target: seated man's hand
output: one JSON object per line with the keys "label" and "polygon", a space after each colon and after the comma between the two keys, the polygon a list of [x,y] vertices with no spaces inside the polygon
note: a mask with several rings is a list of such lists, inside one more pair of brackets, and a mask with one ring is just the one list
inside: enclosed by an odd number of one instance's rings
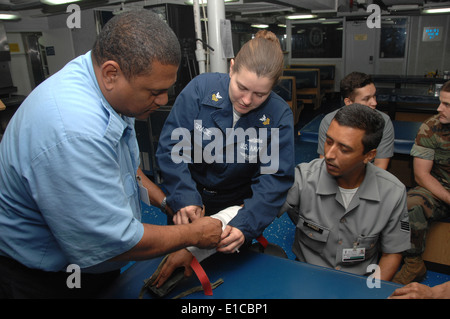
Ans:
{"label": "seated man's hand", "polygon": [[189,251],[185,249],[180,250],[170,254],[161,269],[160,272],[155,280],[152,285],[156,285],[157,288],[161,287],[177,268],[181,267],[185,267],[184,275],[187,277],[191,276],[193,272],[192,268],[190,266],[193,256]]}
{"label": "seated man's hand", "polygon": [[396,289],[389,298],[390,299],[432,299],[433,297],[433,290],[429,287],[423,284],[420,284],[416,282],[413,282],[401,288]]}
{"label": "seated man's hand", "polygon": [[203,208],[199,206],[194,205],[190,205],[180,209],[173,217],[173,220],[174,224],[187,224],[194,221],[199,218],[204,216],[205,212],[204,207]]}

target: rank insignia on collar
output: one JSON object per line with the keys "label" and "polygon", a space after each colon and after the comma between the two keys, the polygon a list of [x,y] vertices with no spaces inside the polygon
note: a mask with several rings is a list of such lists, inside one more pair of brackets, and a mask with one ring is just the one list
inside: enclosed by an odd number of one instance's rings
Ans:
{"label": "rank insignia on collar", "polygon": [[220,99],[222,99],[222,98],[219,92],[216,93],[212,95],[212,100],[216,102]]}
{"label": "rank insignia on collar", "polygon": [[264,124],[262,125],[269,125],[270,123],[270,119],[266,117],[265,113],[259,120]]}

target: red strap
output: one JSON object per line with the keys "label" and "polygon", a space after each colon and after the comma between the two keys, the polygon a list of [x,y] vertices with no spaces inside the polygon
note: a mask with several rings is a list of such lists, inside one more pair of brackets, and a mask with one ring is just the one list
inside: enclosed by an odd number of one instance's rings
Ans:
{"label": "red strap", "polygon": [[[205,295],[212,296],[213,294],[211,284],[209,279],[204,270],[198,261],[194,256],[193,258],[190,265],[191,267],[194,271],[202,285],[204,292]],[[267,239],[264,236],[260,235],[260,236],[255,239],[264,247],[264,249],[267,247],[268,243]]]}
{"label": "red strap", "polygon": [[255,239],[262,245],[264,249],[268,246],[268,242],[266,238],[262,235],[261,235]]}
{"label": "red strap", "polygon": [[213,294],[212,289],[209,278],[207,276],[204,270],[196,258],[194,257],[192,260],[190,265],[194,271],[202,285],[204,292],[205,295],[212,296]]}

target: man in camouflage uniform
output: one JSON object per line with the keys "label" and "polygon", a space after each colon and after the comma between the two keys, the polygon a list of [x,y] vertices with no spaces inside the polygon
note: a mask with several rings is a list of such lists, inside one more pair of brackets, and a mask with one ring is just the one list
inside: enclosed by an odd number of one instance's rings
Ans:
{"label": "man in camouflage uniform", "polygon": [[425,247],[426,234],[430,223],[450,216],[450,81],[445,83],[440,92],[440,104],[437,110],[439,113],[426,120],[421,126],[417,134],[411,153],[414,158],[413,166],[415,179],[418,185],[409,191],[407,201],[411,231],[411,249],[404,254],[404,264],[400,271],[395,275],[393,281],[398,283],[405,284],[414,281],[420,281],[427,272],[422,257]]}

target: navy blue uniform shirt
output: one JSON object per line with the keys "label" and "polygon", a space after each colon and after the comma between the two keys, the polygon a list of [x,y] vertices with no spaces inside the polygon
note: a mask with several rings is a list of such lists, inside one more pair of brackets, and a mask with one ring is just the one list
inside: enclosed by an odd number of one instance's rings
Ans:
{"label": "navy blue uniform shirt", "polygon": [[229,74],[207,73],[198,76],[189,83],[177,98],[162,130],[156,155],[163,179],[164,185],[168,191],[167,202],[175,212],[188,205],[203,205],[202,197],[197,188],[198,184],[209,190],[221,192],[241,192],[243,188],[251,188],[252,196],[244,200],[244,206],[228,224],[241,230],[247,239],[256,238],[273,221],[285,200],[287,192],[293,183],[294,165],[294,137],[292,112],[286,102],[272,91],[266,101],[256,109],[241,117],[233,127],[233,107],[229,97]]}

